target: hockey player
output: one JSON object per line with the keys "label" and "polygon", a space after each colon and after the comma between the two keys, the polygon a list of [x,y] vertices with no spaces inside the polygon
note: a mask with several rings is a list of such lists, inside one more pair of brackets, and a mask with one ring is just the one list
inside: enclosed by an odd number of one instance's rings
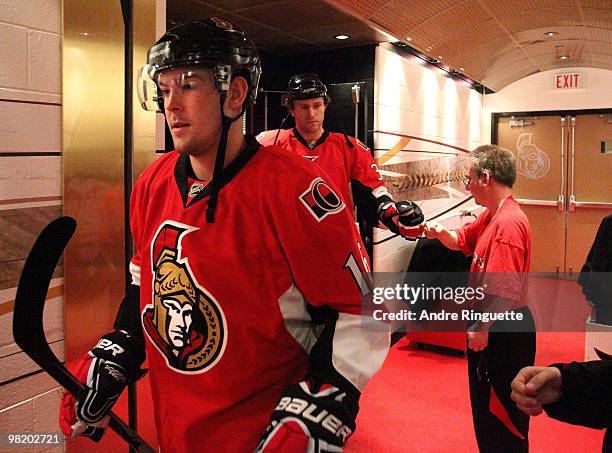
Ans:
{"label": "hockey player", "polygon": [[132,280],[111,332],[81,359],[78,375],[90,388],[86,398],[76,403],[71,395],[65,393],[59,418],[64,433],[100,436],[104,418],[127,384],[141,377],[146,352],[160,451],[297,452],[339,451],[354,430],[360,393],[384,360],[389,344],[388,330],[364,330],[360,313],[360,296],[368,291],[366,261],[347,206],[310,162],[275,147],[264,147],[242,133],[240,119],[248,103],[255,100],[260,72],[258,51],[243,31],[225,19],[213,17],[172,28],[148,52],[148,63],[141,70],[138,81],[141,104],[148,109],[160,108],[165,114],[177,150],[159,157],[138,179],[131,198],[131,225],[136,251],[130,265]]}
{"label": "hockey player", "polygon": [[331,100],[326,87],[315,73],[291,76],[287,90],[287,97],[289,113],[294,119],[295,127],[287,130],[281,129],[262,132],[256,139],[263,145],[275,144],[315,162],[326,172],[339,189],[346,204],[352,207],[353,201],[370,226],[384,226],[396,234],[414,238],[422,233],[424,216],[417,204],[409,201],[394,202],[387,190],[370,151],[362,142],[345,134],[330,132],[323,128],[326,109]]}

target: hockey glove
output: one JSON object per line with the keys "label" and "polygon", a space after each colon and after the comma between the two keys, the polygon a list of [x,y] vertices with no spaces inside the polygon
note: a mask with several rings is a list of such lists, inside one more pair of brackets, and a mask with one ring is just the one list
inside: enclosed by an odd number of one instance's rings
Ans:
{"label": "hockey glove", "polygon": [[108,421],[107,415],[128,383],[134,382],[144,375],[147,371],[139,369],[145,358],[143,345],[126,332],[121,330],[117,330],[103,336],[95,347],[83,356],[75,370],[75,377],[87,385],[89,389],[80,401],[76,401],[73,395],[65,391],[60,405],[60,426],[64,434],[73,438],[79,435],[84,435],[95,441],[99,441],[103,434]]}
{"label": "hockey glove", "polygon": [[408,238],[415,238],[421,235],[424,230],[424,217],[422,211],[416,203],[408,201],[403,201],[395,202],[390,199],[381,203],[378,208],[379,220],[392,232]]}
{"label": "hockey glove", "polygon": [[355,421],[358,410],[358,403],[356,397],[329,384],[317,386],[310,381],[303,381],[298,384],[294,384],[287,387],[271,417],[271,422],[263,435],[255,453],[311,453],[342,452],[342,447],[353,432],[356,426]]}

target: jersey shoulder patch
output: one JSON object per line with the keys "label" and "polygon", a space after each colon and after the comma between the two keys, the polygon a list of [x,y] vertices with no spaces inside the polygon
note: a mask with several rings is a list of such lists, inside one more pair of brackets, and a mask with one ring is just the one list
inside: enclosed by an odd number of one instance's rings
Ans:
{"label": "jersey shoulder patch", "polygon": [[321,177],[316,177],[310,184],[309,188],[298,197],[309,212],[315,219],[318,222],[322,221],[326,216],[336,214],[340,212],[345,208],[345,204],[341,199],[334,191]]}

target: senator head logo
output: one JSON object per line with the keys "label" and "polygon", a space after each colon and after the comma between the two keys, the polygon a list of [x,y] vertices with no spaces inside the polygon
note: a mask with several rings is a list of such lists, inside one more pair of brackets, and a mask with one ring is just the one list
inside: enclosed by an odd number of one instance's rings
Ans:
{"label": "senator head logo", "polygon": [[533,133],[524,133],[519,136],[517,140],[517,173],[525,176],[530,179],[539,179],[543,177],[548,173],[550,166],[550,160],[547,154],[534,143],[532,141]]}
{"label": "senator head logo", "polygon": [[147,305],[142,313],[142,320],[145,331],[153,344],[164,356],[169,367],[186,374],[204,372],[215,366],[223,354],[227,340],[227,328],[224,313],[212,295],[198,284],[189,266],[188,257],[182,256],[181,242],[184,237],[196,228],[174,222],[165,222],[159,229],[152,242],[151,251],[153,282],[152,304]]}
{"label": "senator head logo", "polygon": [[301,194],[299,198],[313,216],[319,222],[328,215],[334,214],[340,212],[345,206],[343,202],[335,193],[332,189],[320,176],[312,181],[307,191]]}

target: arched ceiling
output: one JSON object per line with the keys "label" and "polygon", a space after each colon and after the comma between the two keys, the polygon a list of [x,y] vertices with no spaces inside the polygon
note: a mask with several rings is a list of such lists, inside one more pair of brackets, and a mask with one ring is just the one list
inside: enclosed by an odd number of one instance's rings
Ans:
{"label": "arched ceiling", "polygon": [[[404,42],[424,54],[435,59],[496,91],[515,81],[534,73],[566,67],[591,67],[612,70],[612,0],[324,0],[201,0],[167,0],[169,23],[176,23],[211,15],[222,15],[241,24],[260,47],[278,54],[302,52],[396,40]],[[341,32],[351,35],[351,40],[339,41],[333,37]]]}

